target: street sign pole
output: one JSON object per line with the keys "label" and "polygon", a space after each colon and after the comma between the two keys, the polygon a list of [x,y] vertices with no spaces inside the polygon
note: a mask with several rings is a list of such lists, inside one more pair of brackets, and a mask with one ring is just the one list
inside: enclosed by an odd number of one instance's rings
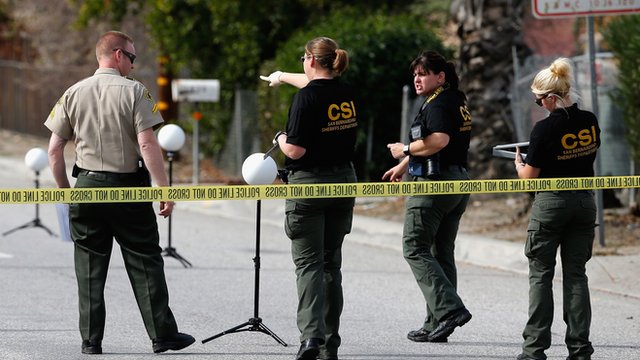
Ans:
{"label": "street sign pole", "polygon": [[[586,20],[588,37],[588,57],[590,66],[590,81],[592,109],[593,113],[599,118],[599,106],[597,85],[596,72],[596,65],[595,61],[596,53],[596,49],[594,31],[594,21],[593,16],[586,16]],[[598,230],[598,238],[600,246],[605,246],[605,233],[604,218],[603,193],[601,189],[595,190],[596,200]],[[601,156],[597,155],[595,163],[595,176],[601,176]]]}

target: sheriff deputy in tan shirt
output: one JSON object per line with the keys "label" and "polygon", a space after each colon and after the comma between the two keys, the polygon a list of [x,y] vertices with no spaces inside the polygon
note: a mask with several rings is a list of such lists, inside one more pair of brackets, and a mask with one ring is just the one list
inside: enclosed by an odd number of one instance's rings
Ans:
{"label": "sheriff deputy in tan shirt", "polygon": [[[158,186],[168,186],[161,150],[153,131],[163,123],[152,96],[141,83],[126,77],[133,68],[136,53],[133,41],[128,35],[117,31],[109,31],[101,36],[96,45],[96,55],[99,67],[93,76],[80,81],[66,90],[51,112],[44,125],[52,132],[49,145],[49,159],[55,181],[60,188],[70,188],[64,157],[64,148],[68,140],[75,139],[76,160],[73,175],[78,177],[74,188],[135,187],[151,185],[149,173]],[[127,272],[154,352],[183,349],[196,341],[191,335],[180,333],[168,303],[168,293],[159,241],[158,227],[152,203],[71,203],[69,212],[71,233],[74,244],[74,256],[79,298],[79,326],[82,339],[81,352],[87,354],[101,354],[106,312],[104,297],[104,290],[114,237],[119,244]],[[170,216],[174,202],[160,202],[159,216]]]}

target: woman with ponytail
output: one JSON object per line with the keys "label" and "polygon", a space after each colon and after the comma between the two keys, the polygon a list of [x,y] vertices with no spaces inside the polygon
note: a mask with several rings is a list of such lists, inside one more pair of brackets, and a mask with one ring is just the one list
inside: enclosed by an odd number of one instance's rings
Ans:
{"label": "woman with ponytail", "polygon": [[[359,103],[354,89],[339,80],[339,76],[347,69],[349,60],[347,51],[340,49],[335,41],[326,37],[318,37],[308,42],[301,58],[304,74],[269,75],[273,80],[284,81],[301,88],[295,96],[291,105],[286,130],[277,133],[274,140],[286,157],[285,162],[289,184],[346,183],[357,182],[353,162],[358,122]],[[293,262],[296,267],[298,298],[297,321],[301,343],[296,360],[320,359],[337,360],[341,338],[339,334],[340,318],[343,306],[342,276],[341,269],[342,260],[341,249],[344,238],[351,230],[355,198],[337,198],[287,199],[285,205],[285,232],[291,240]],[[282,77],[295,79],[289,83]]]}

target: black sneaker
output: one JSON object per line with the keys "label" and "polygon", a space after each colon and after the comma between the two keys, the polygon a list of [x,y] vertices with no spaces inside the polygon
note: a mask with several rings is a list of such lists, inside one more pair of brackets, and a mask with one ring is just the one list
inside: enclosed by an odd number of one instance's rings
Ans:
{"label": "black sneaker", "polygon": [[442,321],[439,324],[433,331],[431,331],[428,337],[429,341],[434,342],[442,339],[447,337],[452,334],[456,327],[460,327],[467,323],[472,317],[471,313],[465,308],[462,308],[451,313]]}
{"label": "black sneaker", "polygon": [[448,342],[448,341],[447,337],[445,337],[435,338],[430,340],[429,338],[430,332],[426,330],[422,329],[411,331],[407,334],[407,338],[412,341],[417,342],[431,342],[444,343]]}
{"label": "black sneaker", "polygon": [[83,340],[82,343],[82,348],[81,352],[84,354],[102,354],[101,340]]}
{"label": "black sneaker", "polygon": [[159,353],[164,352],[168,350],[180,350],[187,347],[195,342],[195,338],[190,335],[182,333],[177,333],[174,335],[169,337],[157,338],[153,340],[153,353]]}

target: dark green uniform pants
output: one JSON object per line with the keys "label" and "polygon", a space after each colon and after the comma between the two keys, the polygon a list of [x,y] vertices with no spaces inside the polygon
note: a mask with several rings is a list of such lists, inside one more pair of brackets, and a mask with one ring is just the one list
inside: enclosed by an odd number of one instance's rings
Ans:
{"label": "dark green uniform pants", "polygon": [[543,192],[536,195],[528,228],[528,237],[525,247],[525,254],[529,260],[529,318],[523,333],[524,342],[523,349],[524,353],[537,359],[546,359],[544,352],[551,344],[551,329],[554,307],[552,287],[557,250],[559,246],[562,265],[563,287],[563,318],[567,326],[565,340],[569,353],[569,359],[589,359],[594,350],[589,340],[591,314],[590,298],[585,267],[587,261],[591,258],[593,245],[596,210],[593,195],[587,191],[577,192],[562,191],[558,192]]}
{"label": "dark green uniform pants", "polygon": [[[324,198],[320,199],[286,199],[285,232],[291,240],[293,262],[296,267],[298,300],[297,321],[301,341],[313,338],[324,339],[325,343],[321,348],[321,357],[335,357],[341,342],[339,331],[340,317],[343,306],[343,299],[341,265],[342,261],[341,249],[344,237],[351,232],[354,198]],[[323,171],[296,171],[289,176],[290,184],[338,183],[355,182],[356,178],[352,166]]]}
{"label": "dark green uniform pants", "polygon": [[[177,331],[177,325],[168,304],[168,292],[164,274],[156,217],[151,203],[107,203],[101,204],[70,204],[70,216],[72,237],[75,243],[75,268],[78,285],[80,319],[79,324],[82,340],[102,340],[105,326],[105,312],[104,290],[114,237],[120,246],[126,270],[148,334],[151,339],[174,335]],[[77,179],[75,188],[140,186],[139,180],[108,174],[81,175]]]}
{"label": "dark green uniform pants", "polygon": [[[451,312],[463,308],[464,304],[456,292],[457,282],[457,273],[454,255],[455,243],[460,219],[466,208],[469,198],[469,194],[411,196],[406,199],[406,215],[403,234],[403,254],[413,273],[426,301],[427,313],[423,328],[428,331],[434,330],[442,319]],[[442,171],[442,178],[449,180],[468,180],[468,175],[466,171],[460,168],[453,167]],[[424,178],[416,178],[416,181],[432,181]]]}

